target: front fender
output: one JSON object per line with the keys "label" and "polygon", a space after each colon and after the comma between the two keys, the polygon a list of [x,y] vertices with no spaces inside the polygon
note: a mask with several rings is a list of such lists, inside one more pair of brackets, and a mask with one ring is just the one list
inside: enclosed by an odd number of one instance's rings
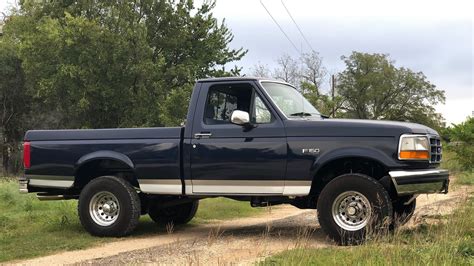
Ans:
{"label": "front fender", "polygon": [[337,149],[323,154],[313,163],[311,170],[312,176],[315,176],[318,171],[328,163],[338,159],[347,158],[364,158],[372,160],[378,162],[383,165],[387,167],[393,164],[393,159],[389,156],[381,151],[370,147],[349,147]]}

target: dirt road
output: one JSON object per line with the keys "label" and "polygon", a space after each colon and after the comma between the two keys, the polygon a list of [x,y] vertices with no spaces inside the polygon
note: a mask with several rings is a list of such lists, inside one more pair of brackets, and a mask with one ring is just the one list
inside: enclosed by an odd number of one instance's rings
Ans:
{"label": "dirt road", "polygon": [[[286,205],[276,207],[258,217],[237,219],[228,221],[216,222],[211,224],[190,226],[169,230],[158,235],[128,238],[96,247],[84,250],[66,252],[39,258],[18,262],[19,264],[38,265],[79,264],[116,264],[121,263],[160,264],[171,265],[194,264],[209,265],[222,264],[247,265],[273,254],[298,247],[309,247],[318,248],[333,245],[325,236],[318,224],[315,210],[301,210]],[[413,225],[421,221],[429,221],[430,217],[440,214],[449,214],[468,194],[468,188],[458,188],[457,190],[446,195],[425,195],[418,197],[416,215],[407,226]]]}

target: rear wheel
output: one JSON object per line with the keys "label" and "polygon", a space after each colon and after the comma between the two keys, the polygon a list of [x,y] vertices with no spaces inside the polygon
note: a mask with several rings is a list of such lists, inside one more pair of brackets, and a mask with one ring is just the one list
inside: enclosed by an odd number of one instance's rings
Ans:
{"label": "rear wheel", "polygon": [[175,225],[185,224],[189,222],[195,215],[197,211],[199,204],[199,200],[193,201],[177,205],[165,208],[160,208],[160,205],[156,203],[150,203],[148,213],[153,221],[159,224],[167,224],[171,223]]}
{"label": "rear wheel", "polygon": [[392,216],[392,204],[388,193],[379,182],[368,176],[360,174],[346,174],[335,178],[326,185],[319,196],[317,206],[319,223],[328,236],[337,242],[344,245],[360,244],[365,240],[370,233],[379,233],[388,229]]}
{"label": "rear wheel", "polygon": [[83,226],[90,234],[98,236],[109,236],[118,237],[130,234],[134,230],[137,225],[140,214],[140,199],[135,189],[126,181],[120,178],[113,176],[103,176],[90,181],[82,190],[79,198],[78,209],[79,218]]}

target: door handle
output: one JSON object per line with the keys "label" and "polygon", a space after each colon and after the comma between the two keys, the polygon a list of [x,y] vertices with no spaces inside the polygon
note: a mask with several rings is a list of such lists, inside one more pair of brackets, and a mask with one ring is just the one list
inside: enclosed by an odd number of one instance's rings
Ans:
{"label": "door handle", "polygon": [[194,136],[196,139],[207,138],[211,137],[212,135],[212,133],[195,133]]}

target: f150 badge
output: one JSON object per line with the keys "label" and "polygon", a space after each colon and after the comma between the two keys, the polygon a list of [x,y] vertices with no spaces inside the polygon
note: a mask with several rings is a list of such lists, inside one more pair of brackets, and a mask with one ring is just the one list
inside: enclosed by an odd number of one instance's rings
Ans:
{"label": "f150 badge", "polygon": [[320,149],[318,148],[303,148],[302,151],[303,154],[318,154],[320,153]]}

